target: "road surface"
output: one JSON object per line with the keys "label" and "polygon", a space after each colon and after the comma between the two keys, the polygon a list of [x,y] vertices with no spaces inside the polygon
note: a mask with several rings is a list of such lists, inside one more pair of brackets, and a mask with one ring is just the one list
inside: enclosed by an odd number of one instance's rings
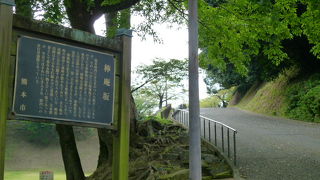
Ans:
{"label": "road surface", "polygon": [[260,115],[232,108],[205,108],[201,110],[201,115],[224,123],[238,130],[237,139],[237,144],[238,166],[241,176],[246,179],[259,180],[320,180],[320,124],[310,123]]}

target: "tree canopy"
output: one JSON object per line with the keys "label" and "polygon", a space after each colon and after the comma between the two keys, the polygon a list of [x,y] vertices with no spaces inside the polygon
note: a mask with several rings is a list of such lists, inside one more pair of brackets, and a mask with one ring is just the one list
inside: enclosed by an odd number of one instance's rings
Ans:
{"label": "tree canopy", "polygon": [[253,83],[271,80],[279,75],[283,70],[293,66],[298,67],[303,74],[316,72],[320,65],[319,37],[320,33],[318,27],[320,23],[317,19],[320,17],[319,7],[319,3],[313,0],[275,0],[271,1],[263,0],[200,0],[199,16],[200,18],[199,42],[201,50],[200,59],[200,66],[207,71],[207,77],[205,81],[209,89],[212,84],[219,83],[222,87],[227,88],[234,86],[239,86],[239,90],[244,91],[250,87]]}
{"label": "tree canopy", "polygon": [[182,80],[186,78],[187,74],[187,60],[181,60],[171,59],[168,61],[159,58],[155,59],[151,65],[142,65],[138,66],[136,72],[139,77],[135,79],[141,79],[140,83],[133,86],[132,92],[138,91],[138,93],[147,97],[152,97],[158,100],[158,106],[160,110],[165,102],[178,98],[184,91]]}
{"label": "tree canopy", "polygon": [[318,27],[320,23],[318,20],[320,16],[319,9],[319,3],[314,0],[277,0],[273,1],[263,0],[248,0],[206,1],[202,0],[200,3],[199,15],[201,24],[199,33],[200,37],[200,48],[203,50],[200,57],[202,67],[206,67],[210,64],[222,69],[226,69],[228,62],[234,63],[235,70],[242,74],[247,74],[249,65],[252,58],[261,55],[265,56],[269,61],[277,65],[289,58],[288,54],[285,50],[283,40],[290,40],[295,37],[306,36],[309,43],[312,44],[311,52],[320,59],[320,31]]}

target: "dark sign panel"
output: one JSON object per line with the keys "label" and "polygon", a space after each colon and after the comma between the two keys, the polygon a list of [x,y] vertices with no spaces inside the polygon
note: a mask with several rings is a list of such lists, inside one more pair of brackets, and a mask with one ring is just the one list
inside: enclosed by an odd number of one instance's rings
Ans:
{"label": "dark sign panel", "polygon": [[58,43],[34,38],[26,37],[19,38],[18,46],[14,100],[13,105],[13,111],[16,117],[21,117],[47,119],[105,125],[111,124],[113,119],[114,75],[114,60],[112,55],[68,45]]}

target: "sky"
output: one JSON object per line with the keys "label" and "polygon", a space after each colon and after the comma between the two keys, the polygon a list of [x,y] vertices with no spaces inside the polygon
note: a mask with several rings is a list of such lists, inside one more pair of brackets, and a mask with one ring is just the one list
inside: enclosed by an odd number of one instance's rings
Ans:
{"label": "sky", "polygon": [[[154,26],[159,36],[164,42],[161,44],[154,42],[153,38],[150,36],[147,37],[145,41],[138,37],[136,33],[133,33],[132,46],[132,71],[139,65],[144,64],[151,64],[153,59],[157,58],[170,59],[188,59],[188,32],[187,27],[178,26],[174,26],[170,28],[167,24],[158,24]],[[203,80],[205,74],[200,74],[199,83],[199,92],[200,99],[207,97],[206,88],[205,84]],[[104,18],[99,18],[95,23],[95,30],[98,35],[103,35],[105,28],[105,22]],[[178,101],[173,102],[174,106],[175,105],[183,103],[188,103],[188,96],[187,94]],[[142,19],[139,17],[133,16],[131,20],[132,24],[139,23]],[[186,88],[188,87],[188,82],[187,79],[184,83]],[[134,81],[134,75],[131,80]]]}

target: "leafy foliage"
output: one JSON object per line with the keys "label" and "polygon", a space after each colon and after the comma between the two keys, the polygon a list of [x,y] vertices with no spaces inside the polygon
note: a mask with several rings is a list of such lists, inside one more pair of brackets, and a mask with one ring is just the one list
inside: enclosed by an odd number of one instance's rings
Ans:
{"label": "leafy foliage", "polygon": [[55,127],[53,124],[33,122],[24,122],[23,125],[26,140],[34,144],[36,144],[40,146],[45,146],[49,145],[53,143],[57,143],[58,141],[58,136],[56,132]]}
{"label": "leafy foliage", "polygon": [[200,58],[202,67],[206,68],[210,63],[218,68],[225,70],[229,62],[233,64],[235,70],[241,74],[248,74],[250,62],[252,58],[257,56],[262,55],[274,64],[278,65],[289,58],[288,53],[284,51],[283,40],[293,39],[294,37],[304,35],[306,36],[310,44],[314,44],[311,51],[314,55],[319,56],[320,50],[319,28],[320,24],[317,20],[320,14],[317,8],[319,5],[313,0],[282,0],[272,1],[240,0],[232,0],[223,2],[216,3],[213,7],[212,2],[200,1],[200,6],[199,15],[202,26],[200,26],[200,46],[203,50]]}
{"label": "leafy foliage", "polygon": [[149,96],[145,96],[144,94],[139,93],[135,93],[135,94],[134,98],[137,110],[138,116],[139,119],[149,116],[153,114],[155,109],[158,107],[158,103],[155,98]]}
{"label": "leafy foliage", "polygon": [[143,118],[143,122],[140,123],[143,123],[147,121],[156,121],[162,124],[173,124],[173,121],[171,120],[162,118],[158,116],[145,116],[147,117]]}
{"label": "leafy foliage", "polygon": [[150,81],[156,82],[161,81],[164,79],[170,81],[179,82],[184,79],[187,74],[187,61],[185,60],[181,60],[171,59],[167,61],[163,59],[157,58],[155,59],[154,59],[151,65],[142,65],[138,66],[136,72],[141,75],[141,78],[149,82]]}
{"label": "leafy foliage", "polygon": [[[158,106],[160,110],[164,102],[178,98],[178,96],[184,92],[182,81],[187,75],[187,61],[183,60],[178,60],[172,59],[168,61],[161,59],[155,59],[151,65],[142,65],[137,68],[136,72],[139,76],[135,79],[140,79],[143,81],[138,84],[133,86],[132,92],[139,90],[138,93],[140,96],[151,97],[158,100]],[[179,92],[179,88],[183,88],[181,92]]]}
{"label": "leafy foliage", "polygon": [[16,0],[16,14],[18,14],[26,17],[40,19],[44,21],[57,24],[62,24],[67,22],[65,7],[62,0]]}
{"label": "leafy foliage", "polygon": [[212,96],[208,97],[204,99],[200,100],[200,107],[203,108],[208,108],[219,107],[220,101],[216,96]]}
{"label": "leafy foliage", "polygon": [[213,89],[210,90],[212,91],[208,94],[211,94],[211,96],[200,101],[200,107],[204,108],[209,107],[227,107],[228,104],[231,99],[234,92],[236,88],[234,87],[227,89],[221,89],[219,90],[215,88]]}
{"label": "leafy foliage", "polygon": [[60,0],[38,0],[37,4],[36,5],[38,13],[42,13],[43,20],[48,22],[58,24],[63,24],[66,20],[67,22],[66,11],[62,1]]}
{"label": "leafy foliage", "polygon": [[147,35],[151,35],[156,42],[161,42],[161,38],[158,35],[156,29],[154,29],[154,25],[158,23],[162,23],[166,22],[172,24],[177,24],[177,25],[186,23],[186,17],[187,17],[185,13],[187,9],[184,1],[169,0],[144,0],[135,5],[132,9],[132,14],[138,16],[143,17],[145,20],[136,26],[132,27],[142,39],[145,39]]}
{"label": "leafy foliage", "polygon": [[[23,129],[24,139],[29,142],[35,145],[41,146],[45,146],[57,144],[58,142],[58,135],[54,124],[47,123],[31,122],[25,121],[27,122],[20,122],[22,129]],[[81,127],[75,127],[74,130],[75,136],[77,140],[84,140],[93,135],[93,129]]]}
{"label": "leafy foliage", "polygon": [[291,118],[315,122],[320,122],[320,74],[315,74],[308,80],[304,82],[295,84],[295,85],[289,88],[287,94],[288,104],[287,115]]}
{"label": "leafy foliage", "polygon": [[207,86],[207,90],[209,94],[214,93],[211,91],[216,89],[217,83],[222,88],[226,88],[226,89],[230,88],[234,86],[238,86],[238,91],[244,93],[251,87],[254,83],[259,82],[269,81],[275,79],[280,73],[284,71],[286,67],[289,67],[294,64],[292,61],[284,61],[277,65],[270,63],[268,59],[262,56],[258,56],[253,58],[248,66],[248,71],[247,75],[242,75],[237,72],[233,63],[227,62],[226,69],[221,69],[216,67],[210,64],[206,70],[206,77],[204,81]]}

